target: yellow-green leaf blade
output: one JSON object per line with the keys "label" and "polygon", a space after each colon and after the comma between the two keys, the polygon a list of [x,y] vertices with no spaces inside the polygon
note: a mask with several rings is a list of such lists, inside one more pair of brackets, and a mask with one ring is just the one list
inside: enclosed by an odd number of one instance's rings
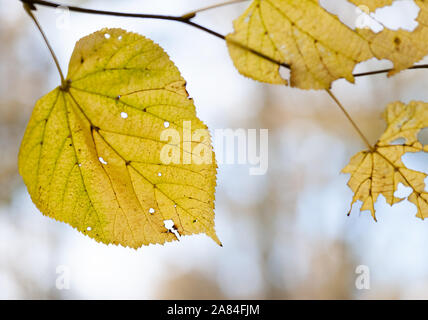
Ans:
{"label": "yellow-green leaf blade", "polygon": [[191,134],[197,130],[206,130],[206,126],[197,118],[195,108],[185,89],[185,81],[164,51],[150,40],[139,35],[119,29],[104,29],[82,39],[77,43],[70,62],[66,89],[58,88],[44,97],[37,103],[22,143],[19,159],[19,167],[32,199],[43,214],[67,223],[98,241],[133,247],[175,240],[177,236],[165,228],[165,220],[172,220],[175,229],[181,235],[205,233],[220,244],[214,229],[214,201],[216,166],[213,154],[210,162],[200,164],[180,162],[176,164],[165,164],[161,156],[162,149],[170,144],[160,138],[166,127],[179,133],[181,145],[174,147],[181,152],[181,161],[186,151],[195,157],[195,142],[190,150],[183,150],[183,124],[188,123],[191,127]]}

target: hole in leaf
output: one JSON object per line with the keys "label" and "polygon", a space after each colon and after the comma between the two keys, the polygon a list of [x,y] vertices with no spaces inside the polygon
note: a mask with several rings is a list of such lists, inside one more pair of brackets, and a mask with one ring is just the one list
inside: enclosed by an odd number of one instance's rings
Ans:
{"label": "hole in leaf", "polygon": [[[402,156],[402,160],[405,166],[409,169],[422,172],[426,174],[428,174],[428,153],[423,151],[421,152],[411,153],[407,153]],[[425,186],[428,187],[428,185]]]}
{"label": "hole in leaf", "polygon": [[163,175],[162,174],[160,171],[158,174],[159,177]]}
{"label": "hole in leaf", "polygon": [[409,31],[413,31],[418,25],[416,19],[419,13],[420,9],[418,5],[413,1],[406,0],[408,1],[395,1],[392,5],[383,7],[376,10],[373,16],[374,19],[387,28],[395,30],[403,29]]}
{"label": "hole in leaf", "polygon": [[170,229],[172,229],[174,225],[174,224],[173,220],[164,220],[164,224],[165,228]]}
{"label": "hole in leaf", "polygon": [[393,140],[395,141],[390,142],[390,145],[401,145],[405,144],[406,140],[403,138],[399,138],[397,139]]}
{"label": "hole in leaf", "polygon": [[93,229],[91,227],[87,227],[87,231],[91,231]]}
{"label": "hole in leaf", "polygon": [[170,123],[167,121],[164,122],[164,127],[167,128],[170,126]]}
{"label": "hole in leaf", "polygon": [[421,144],[426,145],[428,145],[428,127],[423,129],[418,133],[418,140]]}
{"label": "hole in leaf", "polygon": [[124,119],[128,118],[128,114],[125,112],[121,112],[121,117]]}
{"label": "hole in leaf", "polygon": [[397,189],[394,193],[394,196],[400,198],[405,198],[409,196],[412,192],[413,191],[412,188],[408,187],[407,187],[401,183],[399,183]]}
{"label": "hole in leaf", "polygon": [[106,37],[104,38],[109,39],[111,37],[110,34],[107,33],[103,35]]}
{"label": "hole in leaf", "polygon": [[287,68],[283,66],[280,66],[279,71],[279,73],[282,79],[286,79],[286,80],[290,78],[290,70]]}
{"label": "hole in leaf", "polygon": [[122,36],[118,36],[118,40],[122,40]]}
{"label": "hole in leaf", "polygon": [[152,215],[155,211],[155,209],[151,208],[149,210],[150,215],[151,213]]}
{"label": "hole in leaf", "polygon": [[174,233],[178,240],[179,238],[180,240],[180,235],[177,230],[173,221],[174,220],[164,220],[164,225],[166,229],[168,229],[169,232]]}
{"label": "hole in leaf", "polygon": [[99,161],[103,164],[105,165],[108,163],[101,157],[99,157]]}

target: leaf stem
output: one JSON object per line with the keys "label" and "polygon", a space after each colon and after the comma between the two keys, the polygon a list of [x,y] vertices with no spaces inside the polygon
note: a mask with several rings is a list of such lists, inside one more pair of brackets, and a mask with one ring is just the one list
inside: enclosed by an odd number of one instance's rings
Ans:
{"label": "leaf stem", "polygon": [[41,26],[36,18],[31,11],[35,9],[30,3],[24,2],[23,5],[25,10],[34,22],[35,23],[45,42],[49,50],[57,68],[61,79],[61,84],[63,85],[65,81],[65,79],[57,58]]}
{"label": "leaf stem", "polygon": [[345,115],[354,128],[357,132],[361,138],[371,151],[373,150],[373,148],[371,144],[370,144],[368,140],[354,121],[350,115],[343,106],[333,93],[332,93],[330,89],[326,89],[326,91],[333,100],[334,100],[337,105]]}

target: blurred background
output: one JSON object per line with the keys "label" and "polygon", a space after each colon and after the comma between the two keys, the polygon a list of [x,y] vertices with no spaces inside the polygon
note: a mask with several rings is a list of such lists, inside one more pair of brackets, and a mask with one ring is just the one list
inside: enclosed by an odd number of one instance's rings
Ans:
{"label": "blurred background", "polygon": [[[358,203],[347,218],[352,193],[346,184],[348,176],[340,173],[352,155],[363,149],[364,145],[344,116],[325,92],[309,91],[262,84],[240,76],[233,66],[223,41],[185,25],[175,22],[97,16],[71,12],[68,26],[57,22],[61,15],[56,9],[39,7],[36,13],[65,71],[75,43],[78,39],[103,27],[118,27],[150,37],[167,51],[187,81],[187,90],[194,99],[198,115],[211,129],[269,129],[269,168],[265,176],[251,176],[246,165],[219,165],[216,197],[216,231],[224,246],[219,247],[205,235],[185,237],[179,242],[145,247],[135,250],[99,244],[68,226],[45,217],[33,205],[17,169],[17,156],[21,140],[35,101],[59,84],[57,70],[40,35],[18,0],[0,0],[0,299],[93,299],[97,298],[110,299],[347,299],[428,298],[428,223],[415,218],[416,208],[405,201],[390,208],[381,195],[376,205],[378,222],[374,222],[368,212],[360,213]],[[333,90],[373,144],[386,127],[380,114],[391,101],[428,100],[428,70],[405,71],[390,79],[383,75],[359,78],[354,85],[341,80],[334,83]],[[219,2],[214,0],[128,0],[124,1],[102,0],[96,1],[65,1],[60,3],[114,11],[181,15],[191,10]],[[414,29],[418,9],[412,1],[404,0],[376,13],[376,18],[388,27]],[[195,21],[224,34],[232,31],[232,20],[242,13],[248,2],[199,13]],[[360,16],[353,6],[333,0],[320,2],[352,27]],[[409,167],[428,172],[428,158],[425,154],[405,155],[405,162]],[[370,289],[356,289],[357,269],[362,264],[370,270]],[[390,62],[372,60],[356,66],[358,72],[390,67]],[[56,283],[65,267],[70,276],[69,290],[57,290]]]}

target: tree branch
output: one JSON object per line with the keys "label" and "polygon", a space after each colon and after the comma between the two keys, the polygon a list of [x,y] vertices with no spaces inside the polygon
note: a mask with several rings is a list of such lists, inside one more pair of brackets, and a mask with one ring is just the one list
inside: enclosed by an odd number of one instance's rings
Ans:
{"label": "tree branch", "polygon": [[[273,63],[286,68],[290,70],[290,65],[276,60],[264,54],[232,40],[228,40],[224,35],[191,21],[191,20],[198,12],[234,3],[242,2],[247,0],[233,0],[215,5],[193,11],[181,16],[162,15],[154,14],[147,14],[129,13],[108,11],[84,8],[80,7],[64,5],[48,1],[40,0],[19,0],[22,2],[27,4],[32,10],[36,10],[35,5],[39,5],[47,7],[56,8],[60,6],[67,7],[70,11],[90,14],[137,18],[148,19],[154,19],[172,21],[183,23],[190,26],[205,32],[239,47]],[[361,77],[391,72],[392,69],[384,69],[380,70],[353,74],[354,77]],[[415,65],[405,70],[407,70],[428,68],[428,65]]]}
{"label": "tree branch", "polygon": [[194,10],[183,15],[181,16],[184,18],[191,19],[196,16],[196,14],[201,12],[206,11],[217,8],[237,3],[246,2],[250,0],[230,0],[228,1],[212,5]]}
{"label": "tree branch", "polygon": [[[387,73],[393,70],[394,69],[383,69],[381,70],[374,71],[359,73],[353,74],[354,77],[358,77],[374,75],[378,74]],[[428,69],[428,64],[425,64],[421,65],[415,65],[404,70],[426,69],[427,67]]]}
{"label": "tree branch", "polygon": [[62,7],[66,7],[70,11],[90,14],[137,18],[148,19],[153,19],[173,21],[179,22],[188,25],[217,37],[252,53],[275,64],[290,69],[289,65],[276,60],[264,54],[232,40],[226,40],[225,36],[215,31],[193,22],[190,20],[195,16],[189,14],[182,16],[161,15],[153,14],[146,14],[128,13],[108,11],[84,8],[73,6],[63,5],[47,1],[39,0],[20,0],[21,2],[26,3],[34,10],[35,6],[33,5],[39,5],[53,8]]}

